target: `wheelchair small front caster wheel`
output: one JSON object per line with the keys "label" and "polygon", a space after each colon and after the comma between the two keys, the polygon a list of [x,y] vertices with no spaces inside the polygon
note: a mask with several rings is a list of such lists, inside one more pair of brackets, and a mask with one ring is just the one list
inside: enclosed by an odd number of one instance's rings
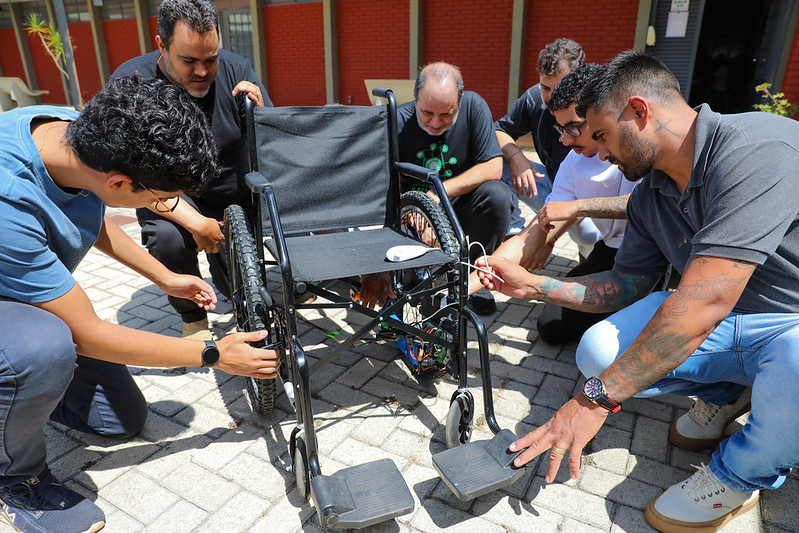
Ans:
{"label": "wheelchair small front caster wheel", "polygon": [[469,442],[471,435],[471,423],[474,411],[474,402],[470,395],[464,394],[458,394],[451,402],[446,421],[445,432],[445,440],[447,448],[451,449],[465,443]]}
{"label": "wheelchair small front caster wheel", "polygon": [[303,501],[307,501],[310,497],[310,486],[309,471],[307,461],[307,452],[304,440],[301,435],[297,435],[293,456],[293,470],[295,475],[297,490],[298,494]]}

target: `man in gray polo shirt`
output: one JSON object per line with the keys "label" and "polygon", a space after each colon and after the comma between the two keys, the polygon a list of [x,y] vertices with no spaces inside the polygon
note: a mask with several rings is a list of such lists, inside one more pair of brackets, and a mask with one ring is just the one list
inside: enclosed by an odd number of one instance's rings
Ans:
{"label": "man in gray polo shirt", "polygon": [[[582,92],[577,112],[586,117],[588,131],[600,144],[600,153],[616,161],[629,180],[644,179],[629,198],[627,230],[612,272],[559,280],[530,274],[517,265],[491,258],[489,264],[494,273],[481,274],[483,284],[511,296],[535,298],[586,311],[620,311],[586,331],[577,350],[577,362],[587,379],[583,392],[565,404],[548,423],[510,445],[512,450],[529,447],[516,461],[518,466],[551,449],[546,481],[552,482],[567,449],[572,478],[579,474],[581,450],[625,399],[669,393],[697,397],[695,405],[672,425],[669,437],[673,445],[694,451],[719,445],[708,465],[702,464],[691,478],[674,485],[648,505],[645,518],[660,531],[714,530],[757,504],[760,489],[777,489],[799,461],[799,297],[799,269],[799,122],[763,113],[720,116],[705,105],[692,110],[681,97],[677,80],[657,58],[627,51],[608,62],[598,80]],[[647,294],[669,262],[683,275],[676,291]],[[726,426],[750,407],[748,424],[728,438],[723,435]]]}

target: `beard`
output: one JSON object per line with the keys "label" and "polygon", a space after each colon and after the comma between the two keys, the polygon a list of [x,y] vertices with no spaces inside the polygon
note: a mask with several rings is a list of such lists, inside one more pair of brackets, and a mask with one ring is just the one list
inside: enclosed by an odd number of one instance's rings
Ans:
{"label": "beard", "polygon": [[204,89],[199,90],[188,87],[185,83],[183,83],[179,75],[172,66],[168,56],[162,55],[160,65],[164,73],[172,84],[185,90],[193,97],[199,99],[205,97],[210,90],[211,85],[210,84]]}
{"label": "beard", "polygon": [[445,128],[442,131],[435,133],[432,132],[427,129],[427,125],[423,122],[417,111],[416,115],[417,121],[420,128],[428,134],[432,136],[441,136],[452,128],[455,124],[458,118],[460,109],[457,110],[455,114],[451,123]]}
{"label": "beard", "polygon": [[619,125],[619,140],[620,152],[624,152],[613,162],[620,163],[621,169],[626,179],[632,182],[638,181],[651,172],[653,168],[657,151],[657,144],[635,134],[629,125],[623,123]]}

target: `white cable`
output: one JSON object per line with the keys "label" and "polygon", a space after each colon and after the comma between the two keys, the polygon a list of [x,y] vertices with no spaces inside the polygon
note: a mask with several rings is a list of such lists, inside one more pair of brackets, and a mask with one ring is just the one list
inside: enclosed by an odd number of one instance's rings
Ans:
{"label": "white cable", "polygon": [[[465,265],[472,267],[479,271],[484,273],[489,274],[498,279],[503,283],[506,283],[504,279],[503,279],[493,271],[486,268],[479,267],[473,264],[466,262]],[[483,245],[478,241],[474,241],[469,244],[469,251],[472,246],[476,244],[480,247],[486,265],[488,265],[488,258],[487,253]]]}

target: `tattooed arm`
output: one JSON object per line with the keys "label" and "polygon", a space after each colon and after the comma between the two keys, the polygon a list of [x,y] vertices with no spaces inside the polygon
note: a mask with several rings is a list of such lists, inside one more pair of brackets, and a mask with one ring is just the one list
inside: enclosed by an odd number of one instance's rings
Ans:
{"label": "tattooed arm", "polygon": [[[493,256],[488,258],[489,270],[479,272],[481,283],[490,290],[497,290],[511,297],[535,299],[582,311],[602,313],[613,312],[625,307],[638,300],[650,292],[658,279],[658,275],[629,275],[614,271],[609,271],[583,276],[564,278],[553,278],[529,273],[517,264],[499,257]],[[481,258],[477,264],[482,267],[486,266]]]}
{"label": "tattooed arm", "polygon": [[622,401],[647,388],[677,367],[691,355],[714,329],[731,311],[736,304],[755,268],[755,264],[716,257],[692,256],[687,265],[679,286],[665,301],[635,341],[619,359],[607,368],[601,376],[612,398]]}
{"label": "tattooed arm", "polygon": [[546,204],[538,213],[538,219],[541,227],[548,231],[553,227],[556,221],[576,220],[582,217],[588,217],[612,219],[626,219],[626,209],[630,194],[621,196],[600,197],[568,201],[552,201]]}
{"label": "tattooed arm", "polygon": [[[673,370],[691,355],[720,322],[730,313],[745,287],[756,266],[750,263],[715,257],[692,256],[683,274],[679,287],[664,302],[632,345],[600,375],[610,397],[620,402],[647,388]],[[582,449],[601,427],[608,415],[608,411],[591,403],[580,393],[569,401],[544,425],[511,444],[511,451],[527,448],[514,462],[518,467],[553,447],[569,450],[569,466],[571,478],[576,478],[579,473]],[[564,455],[552,451],[549,456],[550,460],[546,476],[546,482],[553,482]]]}

